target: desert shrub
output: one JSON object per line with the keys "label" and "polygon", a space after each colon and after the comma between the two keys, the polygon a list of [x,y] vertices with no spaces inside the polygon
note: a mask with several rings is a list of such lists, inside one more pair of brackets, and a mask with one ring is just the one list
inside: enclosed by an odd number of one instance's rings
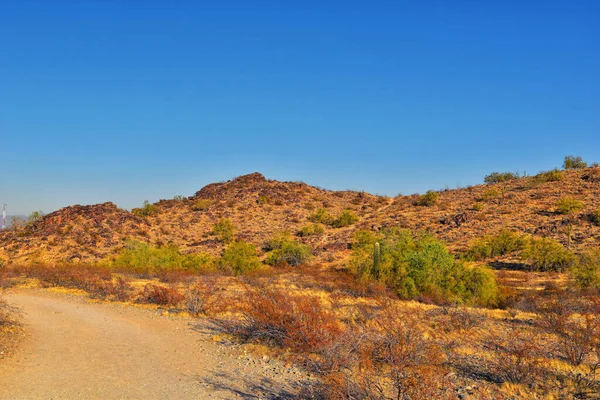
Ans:
{"label": "desert shrub", "polygon": [[268,203],[268,198],[265,196],[259,196],[256,202],[259,205],[264,205]]}
{"label": "desert shrub", "polygon": [[331,224],[335,228],[339,228],[348,226],[353,224],[359,221],[359,218],[357,214],[350,210],[344,210],[339,214]]}
{"label": "desert shrub", "polygon": [[254,245],[242,240],[237,240],[230,243],[225,249],[218,263],[219,269],[230,274],[239,275],[256,270],[261,267],[261,263]]}
{"label": "desert shrub", "polygon": [[596,225],[600,226],[600,208],[598,208],[590,214],[590,220]]}
{"label": "desert shrub", "polygon": [[472,267],[455,259],[441,242],[429,235],[415,235],[406,230],[391,228],[378,235],[361,231],[356,232],[351,261],[351,265],[355,273],[365,278],[378,280],[393,288],[401,298],[420,298],[427,297],[437,302],[477,302],[483,304],[493,303],[498,291],[494,274],[488,267]]}
{"label": "desert shrub", "polygon": [[213,277],[208,279],[204,280],[197,283],[186,291],[185,296],[185,303],[187,311],[192,315],[209,314],[216,309],[220,299],[219,294],[219,289],[216,281]]}
{"label": "desert shrub", "polygon": [[[13,326],[19,324],[18,317],[19,313],[18,309],[8,304],[4,299],[0,297],[0,328],[8,326]],[[0,334],[2,333],[0,330]]]}
{"label": "desert shrub", "polygon": [[182,202],[186,200],[186,198],[182,195],[175,195],[173,198],[174,201],[178,202]]}
{"label": "desert shrub", "polygon": [[213,226],[212,233],[216,236],[224,243],[228,243],[233,240],[235,228],[231,220],[227,219],[222,219]]}
{"label": "desert shrub", "polygon": [[583,161],[582,157],[578,156],[567,155],[564,160],[563,164],[563,168],[566,170],[575,169],[580,169],[587,168],[588,164],[584,161]]}
{"label": "desert shrub", "polygon": [[522,258],[528,261],[532,269],[539,271],[562,271],[567,269],[575,263],[576,259],[574,254],[565,248],[559,243],[549,238],[536,239],[532,238],[526,245],[522,253]]}
{"label": "desert shrub", "polygon": [[484,208],[485,207],[483,203],[479,202],[476,202],[473,206],[472,208],[477,211],[482,211]]}
{"label": "desert shrub", "polygon": [[486,201],[493,200],[498,198],[500,194],[496,188],[492,187],[483,190],[481,197],[481,200]]}
{"label": "desert shrub", "polygon": [[331,225],[333,223],[334,219],[334,218],[326,209],[322,208],[318,208],[315,212],[308,217],[308,220],[315,223],[319,223],[327,225]]}
{"label": "desert shrub", "polygon": [[573,265],[570,271],[572,276],[579,287],[583,289],[593,288],[594,289],[600,289],[600,252],[599,248],[594,250],[591,250],[580,255],[578,262]]}
{"label": "desert shrub", "polygon": [[110,299],[120,301],[127,301],[130,297],[133,289],[128,280],[122,277],[117,277],[114,281],[96,280],[89,280],[84,290],[89,291],[91,298]]}
{"label": "desert shrub", "polygon": [[184,300],[184,296],[174,288],[170,287],[165,287],[152,284],[146,284],[142,292],[138,294],[137,301],[141,303],[145,303],[169,306],[177,306]]}
{"label": "desert shrub", "polygon": [[105,266],[82,264],[75,265],[63,264],[51,265],[39,264],[24,267],[22,270],[27,276],[38,279],[41,286],[46,287],[53,286],[80,289],[89,293],[91,297],[96,298],[124,301],[128,300],[132,289],[127,280],[121,277],[117,277],[113,281],[113,276],[111,270]]}
{"label": "desert shrub", "polygon": [[506,172],[501,173],[497,172],[492,172],[492,173],[484,177],[484,182],[487,183],[499,183],[506,182],[512,180],[518,179],[520,178],[519,174],[516,173]]}
{"label": "desert shrub", "polygon": [[34,211],[29,214],[27,220],[27,224],[29,225],[42,220],[45,215],[43,211],[37,210],[39,211]]}
{"label": "desert shrub", "polygon": [[564,172],[560,170],[556,169],[552,169],[554,170],[540,172],[540,173],[534,176],[534,181],[538,183],[561,181],[564,179]]}
{"label": "desert shrub", "polygon": [[541,367],[539,359],[540,349],[538,342],[538,338],[532,332],[525,329],[516,327],[510,327],[500,332],[495,332],[484,341],[486,350],[491,351],[491,356],[486,367],[486,373],[499,382],[507,382],[515,384],[526,384],[533,385],[540,377],[541,371]]}
{"label": "desert shrub", "polygon": [[209,199],[199,199],[195,201],[194,201],[191,207],[192,211],[205,211],[209,209],[212,205],[213,204],[213,200]]}
{"label": "desert shrub", "polygon": [[414,204],[418,206],[431,206],[435,204],[437,202],[439,198],[439,194],[435,191],[429,190],[424,194],[418,197]]}
{"label": "desert shrub", "polygon": [[33,264],[24,268],[23,271],[27,276],[38,279],[43,286],[59,286],[87,290],[91,284],[101,281],[112,281],[112,274],[110,269],[101,266],[84,264],[73,265],[65,264],[48,265],[46,264]]}
{"label": "desert shrub", "polygon": [[317,370],[324,379],[319,393],[323,398],[334,399],[447,399],[455,397],[448,376],[449,370],[444,364],[445,358],[442,350],[415,316],[400,312],[396,309],[385,308],[383,312],[372,315],[369,326],[351,325],[329,345],[320,352],[322,362],[317,366]]}
{"label": "desert shrub", "polygon": [[270,251],[265,261],[268,265],[283,265],[298,266],[306,263],[311,258],[311,252],[308,246],[297,242],[287,233],[277,235],[268,241],[267,247]]}
{"label": "desert shrub", "polygon": [[444,332],[465,331],[471,330],[473,328],[481,326],[485,321],[486,315],[474,309],[462,306],[460,307],[444,307],[431,310],[428,315],[436,325],[434,326],[441,328]]}
{"label": "desert shrub", "polygon": [[563,197],[559,199],[556,205],[556,212],[563,214],[571,214],[582,210],[584,206],[582,201],[575,199],[571,197]]}
{"label": "desert shrub", "polygon": [[341,330],[334,316],[323,308],[317,297],[297,295],[292,295],[282,290],[263,289],[259,291],[251,290],[245,293],[239,303],[239,318],[232,321],[218,321],[219,324],[229,332],[246,340],[260,342],[291,349],[293,351],[299,353],[307,353],[316,352],[331,343]]}
{"label": "desert shrub", "polygon": [[185,271],[189,273],[197,274],[210,272],[215,270],[215,261],[213,257],[206,253],[202,253],[183,255],[176,246],[171,246],[155,247],[145,243],[134,241],[128,241],[123,249],[120,250],[112,262],[112,267],[117,270],[153,276],[161,275],[167,271]]}
{"label": "desert shrub", "polygon": [[299,231],[298,229],[297,235],[300,237],[307,237],[321,234],[324,232],[324,228],[319,224],[315,223],[303,226]]}
{"label": "desert shrub", "polygon": [[556,335],[553,351],[566,361],[575,366],[582,364],[594,351],[596,346],[600,345],[600,316],[596,313],[591,313],[575,301],[554,295],[548,299],[537,299],[535,306],[539,325],[547,331]]}
{"label": "desert shrub", "polygon": [[157,213],[158,212],[158,208],[156,205],[152,204],[147,200],[145,200],[142,207],[132,209],[132,213],[138,216],[145,217],[147,217]]}
{"label": "desert shrub", "polygon": [[525,248],[527,241],[526,236],[518,234],[506,229],[504,229],[495,235],[488,235],[481,239],[475,241],[466,252],[467,259],[478,260],[482,260],[494,257],[502,256],[521,251]]}

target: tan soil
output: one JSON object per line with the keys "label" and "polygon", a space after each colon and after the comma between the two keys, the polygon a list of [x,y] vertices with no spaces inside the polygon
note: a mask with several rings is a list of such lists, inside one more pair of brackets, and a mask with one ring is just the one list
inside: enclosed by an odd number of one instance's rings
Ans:
{"label": "tan soil", "polygon": [[43,290],[15,289],[5,295],[7,302],[22,309],[25,327],[30,336],[12,358],[0,362],[0,399],[215,399],[247,398],[258,399],[295,398],[300,387],[298,382],[307,375],[294,368],[286,368],[274,360],[263,357],[259,359],[246,355],[242,347],[229,343],[218,343],[213,340],[215,332],[207,321],[177,317],[162,316],[160,311],[107,303],[92,303],[82,297],[48,292]]}

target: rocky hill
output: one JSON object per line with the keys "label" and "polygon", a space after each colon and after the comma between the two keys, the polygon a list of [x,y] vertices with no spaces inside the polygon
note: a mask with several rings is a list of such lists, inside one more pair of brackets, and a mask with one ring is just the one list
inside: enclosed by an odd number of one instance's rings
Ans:
{"label": "rocky hill", "polygon": [[[480,185],[438,192],[438,199],[428,206],[418,205],[419,195],[390,198],[353,191],[329,191],[299,182],[282,182],[267,179],[258,173],[242,176],[226,182],[207,185],[191,197],[160,201],[150,206],[146,213],[132,213],[109,203],[87,206],[77,205],[61,209],[19,229],[10,229],[0,232],[0,257],[12,263],[67,261],[95,261],[114,254],[130,239],[158,245],[174,244],[187,253],[203,251],[218,255],[224,246],[212,232],[214,224],[224,218],[231,220],[236,229],[235,235],[260,247],[275,233],[285,231],[295,233],[309,223],[309,216],[321,207],[334,217],[345,210],[352,210],[359,218],[358,223],[339,228],[323,225],[323,233],[297,239],[311,245],[317,263],[343,263],[347,256],[353,233],[358,229],[376,230],[395,225],[416,230],[430,231],[448,243],[452,250],[464,249],[474,239],[497,232],[504,228],[537,236],[548,236],[567,244],[567,226],[572,225],[572,247],[579,249],[600,245],[600,228],[591,215],[600,208],[600,167],[563,171],[561,180],[544,182],[538,177],[526,177],[501,183]],[[583,208],[570,215],[556,212],[558,200],[566,196],[583,202]]]}

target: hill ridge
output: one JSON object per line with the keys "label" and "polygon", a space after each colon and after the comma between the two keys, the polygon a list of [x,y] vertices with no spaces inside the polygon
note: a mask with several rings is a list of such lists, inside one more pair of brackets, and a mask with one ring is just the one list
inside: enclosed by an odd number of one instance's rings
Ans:
{"label": "hill ridge", "polygon": [[[127,240],[135,240],[158,245],[170,243],[189,253],[203,251],[218,255],[223,247],[211,232],[214,224],[224,218],[230,219],[236,228],[236,235],[261,247],[274,234],[281,231],[295,233],[309,222],[308,217],[321,207],[334,216],[347,209],[357,214],[360,221],[346,228],[325,227],[325,233],[297,239],[311,246],[318,262],[329,263],[342,263],[346,260],[353,233],[358,229],[376,230],[397,225],[407,229],[429,231],[447,242],[451,249],[464,249],[472,240],[505,228],[532,235],[551,237],[566,244],[565,228],[570,218],[574,221],[573,246],[579,249],[600,244],[600,228],[588,219],[592,212],[600,207],[600,167],[583,169],[563,171],[564,179],[554,182],[538,182],[535,177],[525,177],[501,183],[476,185],[464,188],[438,191],[439,200],[429,207],[414,205],[419,195],[399,196],[392,198],[356,191],[331,191],[299,182],[282,182],[268,178],[257,172],[240,176],[225,182],[207,184],[191,197],[159,201],[151,206],[153,212],[144,217],[120,208],[110,202],[93,205],[74,205],[60,209],[18,230],[11,229],[0,232],[0,258],[14,262],[76,260],[95,261],[111,255],[124,246]],[[571,217],[555,212],[556,202],[565,195],[583,201],[584,209]]]}

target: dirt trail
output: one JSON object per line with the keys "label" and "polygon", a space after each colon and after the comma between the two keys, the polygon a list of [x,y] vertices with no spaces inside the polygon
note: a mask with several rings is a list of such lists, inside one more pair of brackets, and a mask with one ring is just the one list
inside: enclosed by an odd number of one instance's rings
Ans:
{"label": "dirt trail", "polygon": [[273,360],[258,359],[248,356],[238,347],[216,343],[212,340],[215,333],[206,322],[184,318],[159,316],[156,311],[109,303],[91,303],[81,297],[50,293],[42,290],[14,290],[4,296],[8,302],[22,309],[26,329],[30,335],[16,355],[0,364],[0,399],[169,399],[294,398],[301,372],[292,368],[284,368]]}

